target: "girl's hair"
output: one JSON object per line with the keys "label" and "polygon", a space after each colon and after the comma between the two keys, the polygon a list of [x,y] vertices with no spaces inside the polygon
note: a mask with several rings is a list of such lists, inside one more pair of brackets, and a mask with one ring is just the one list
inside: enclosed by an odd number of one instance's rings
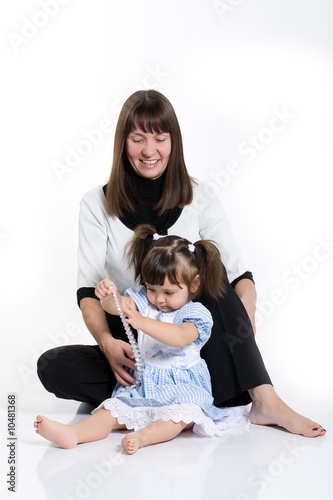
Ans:
{"label": "girl's hair", "polygon": [[[155,229],[149,225],[144,224],[138,226],[135,231],[134,236],[127,249],[127,255],[130,264],[135,270],[135,279],[141,283],[146,283],[152,285],[163,285],[166,276],[171,283],[180,286],[180,282],[185,283],[189,291],[189,298],[192,299],[204,293],[214,297],[223,296],[225,274],[219,250],[211,240],[199,240],[192,245],[187,239],[172,235],[163,236],[154,241]],[[197,274],[200,276],[198,289],[192,294],[191,287]]]}
{"label": "girl's hair", "polygon": [[160,215],[177,206],[182,207],[191,203],[193,196],[192,179],[189,175],[185,165],[180,127],[174,110],[168,99],[156,90],[142,90],[134,93],[127,99],[122,108],[119,116],[115,133],[113,161],[111,172],[106,191],[107,209],[109,215],[119,217],[123,215],[124,210],[134,212],[134,204],[138,202],[133,191],[131,183],[131,176],[134,172],[127,157],[126,146],[126,140],[129,134],[138,127],[142,131],[146,133],[169,133],[171,140],[171,152],[166,170],[162,196],[155,208]]}

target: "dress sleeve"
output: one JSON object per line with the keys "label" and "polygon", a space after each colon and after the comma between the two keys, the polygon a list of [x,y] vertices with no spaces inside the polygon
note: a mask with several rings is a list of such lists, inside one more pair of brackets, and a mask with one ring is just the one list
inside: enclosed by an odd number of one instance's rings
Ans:
{"label": "dress sleeve", "polygon": [[199,336],[197,340],[193,343],[202,345],[207,342],[210,336],[213,323],[211,314],[208,309],[198,302],[190,302],[180,309],[176,316],[174,320],[174,324],[179,325],[185,322],[190,322],[195,324],[198,330]]}
{"label": "dress sleeve", "polygon": [[105,209],[102,205],[103,195],[102,187],[87,192],[81,201],[80,207],[79,224],[78,272],[77,279],[77,288],[95,288],[98,283],[105,278],[105,264],[107,240],[107,233],[105,221]]}
{"label": "dress sleeve", "polygon": [[132,296],[140,314],[144,314],[147,308],[148,304],[146,289],[143,285],[137,290],[136,290],[132,288],[127,289],[123,295],[127,297]]}

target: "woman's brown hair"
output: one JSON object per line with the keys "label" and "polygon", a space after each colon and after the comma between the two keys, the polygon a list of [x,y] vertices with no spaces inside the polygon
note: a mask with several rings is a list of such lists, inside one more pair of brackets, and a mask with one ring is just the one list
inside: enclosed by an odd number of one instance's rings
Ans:
{"label": "woman's brown hair", "polygon": [[[169,235],[154,239],[155,230],[151,225],[143,224],[137,227],[127,250],[127,255],[130,265],[134,268],[135,278],[141,284],[147,283],[151,285],[163,285],[166,276],[171,283],[180,286],[180,281],[186,284],[189,291],[189,298],[192,299],[205,293],[213,297],[223,296],[224,291],[225,272],[220,253],[213,241],[207,240],[199,240],[193,244],[186,239],[173,235]],[[191,286],[199,274],[199,287],[191,293]]]}
{"label": "woman's brown hair", "polygon": [[137,127],[146,133],[169,133],[171,141],[171,152],[165,174],[162,197],[154,208],[161,214],[177,206],[182,207],[191,203],[193,196],[192,180],[187,171],[184,159],[181,133],[177,117],[171,104],[165,96],[156,90],[142,90],[134,93],[127,99],[122,108],[119,116],[115,133],[113,160],[111,172],[106,191],[107,211],[110,216],[121,217],[125,211],[134,212],[134,205],[140,201],[136,199],[131,183],[131,177],[134,172],[127,157],[126,148],[126,140],[129,134]]}

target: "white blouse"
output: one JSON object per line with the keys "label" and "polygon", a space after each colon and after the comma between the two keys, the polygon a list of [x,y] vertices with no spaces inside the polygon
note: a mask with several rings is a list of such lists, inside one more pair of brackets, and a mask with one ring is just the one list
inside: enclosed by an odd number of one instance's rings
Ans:
{"label": "white blouse", "polygon": [[[108,216],[106,209],[106,201],[102,186],[98,186],[85,194],[80,203],[78,265],[77,288],[86,287],[94,287],[102,280],[107,277],[116,283],[119,293],[123,294],[126,289],[135,286],[133,270],[128,268],[128,264],[124,256],[126,244],[130,241],[133,235],[133,231],[126,227],[118,218]],[[177,221],[168,230],[168,234],[174,234],[186,238],[193,243],[200,239],[211,239],[217,244],[230,282],[245,273],[248,269],[243,262],[240,250],[236,243],[221,203],[217,195],[210,195],[206,183],[200,181],[194,188],[194,195],[193,202],[185,207]]]}

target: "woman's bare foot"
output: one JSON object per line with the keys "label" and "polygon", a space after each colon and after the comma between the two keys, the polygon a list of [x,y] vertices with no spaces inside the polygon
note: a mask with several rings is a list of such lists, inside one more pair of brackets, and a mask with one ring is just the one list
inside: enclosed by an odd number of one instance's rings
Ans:
{"label": "woman's bare foot", "polygon": [[252,399],[252,407],[249,414],[251,423],[259,425],[276,425],[284,428],[294,434],[299,434],[308,437],[315,437],[324,435],[326,431],[321,425],[297,413],[281,400],[271,385],[265,384],[249,390],[250,395]]}
{"label": "woman's bare foot", "polygon": [[136,453],[137,450],[142,446],[138,436],[136,432],[131,432],[133,433],[129,433],[125,436],[123,438],[121,442],[124,449],[129,455]]}
{"label": "woman's bare foot", "polygon": [[35,423],[34,421],[35,432],[39,434],[46,439],[56,444],[62,448],[68,449],[73,448],[77,445],[77,439],[74,431],[70,425],[63,424],[58,422],[49,420],[46,416],[37,415]]}

